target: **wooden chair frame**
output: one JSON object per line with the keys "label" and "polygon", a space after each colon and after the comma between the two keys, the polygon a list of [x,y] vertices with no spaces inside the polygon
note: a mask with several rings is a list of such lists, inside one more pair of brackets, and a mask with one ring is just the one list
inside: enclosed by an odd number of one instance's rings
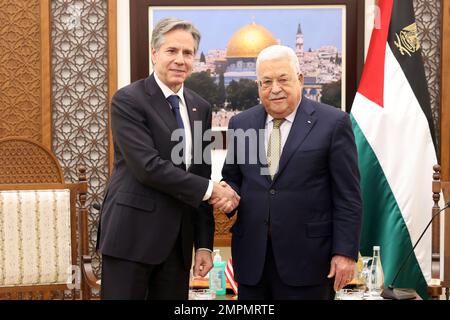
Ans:
{"label": "wooden chair frame", "polygon": [[[77,225],[76,208],[77,196],[81,197],[86,194],[86,190],[87,188],[86,183],[80,182],[81,183],[59,184],[34,184],[0,185],[0,190],[70,190],[70,213],[71,235],[71,259],[72,265],[76,265],[80,267],[80,271],[81,273],[81,268],[78,262],[79,254],[77,236]],[[68,290],[68,285],[33,285],[31,286],[0,287],[0,294],[5,293],[11,294],[11,297],[17,299],[20,297],[35,297],[35,292],[42,293],[43,299],[51,299],[51,291],[59,291]],[[73,294],[74,299],[76,295],[74,291]]]}
{"label": "wooden chair frame", "polygon": [[[81,165],[78,169],[78,182],[74,183],[65,183],[60,165],[55,156],[43,145],[28,139],[24,139],[19,137],[15,137],[0,140],[0,151],[7,153],[12,153],[11,158],[6,155],[0,156],[0,166],[4,166],[0,171],[0,190],[61,190],[65,189],[70,191],[71,263],[74,266],[78,266],[79,272],[83,272],[81,267],[82,256],[88,252],[86,245],[82,246],[78,246],[78,238],[83,239],[87,237],[87,211],[85,207],[86,202],[87,188],[86,170]],[[63,291],[61,298],[64,298],[64,291],[69,290],[67,284],[53,284],[51,285],[40,285],[5,287],[0,287],[0,298],[21,299],[50,299],[54,297],[56,292]],[[80,283],[74,283],[74,289],[72,289],[72,297],[74,300],[77,296],[75,288],[79,285],[81,289],[81,298],[85,298],[84,283],[84,277],[80,275],[76,275],[75,280],[79,279]],[[45,177],[46,182],[40,183],[37,180],[42,173],[42,169],[41,165],[48,171],[52,171]],[[21,168],[14,162],[21,158],[27,163],[27,168]],[[34,155],[39,159],[34,168],[29,160],[30,155]],[[77,213],[77,199],[80,205]],[[86,223],[81,223],[82,219],[86,219]],[[5,167],[10,169],[4,170]],[[36,175],[32,174],[36,171]]]}
{"label": "wooden chair frame", "polygon": [[[430,286],[429,291],[430,295],[437,300],[442,293],[442,288],[445,288],[445,296],[448,301],[450,298],[450,213],[446,212],[443,216],[444,220],[444,245],[442,279],[439,286]],[[432,195],[434,203],[432,210],[432,215],[437,214],[442,208],[440,207],[441,195],[442,192],[444,200],[447,204],[450,200],[450,181],[441,181],[441,166],[436,164],[433,168],[434,172],[432,186]],[[440,279],[441,273],[440,267],[441,255],[441,249],[440,245],[441,237],[441,218],[438,214],[433,222],[432,229],[432,279]],[[450,212],[450,209],[445,210]]]}

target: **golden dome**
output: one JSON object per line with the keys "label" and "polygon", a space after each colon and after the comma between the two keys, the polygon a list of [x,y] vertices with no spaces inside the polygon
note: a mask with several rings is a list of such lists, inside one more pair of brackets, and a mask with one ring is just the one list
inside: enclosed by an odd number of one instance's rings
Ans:
{"label": "golden dome", "polygon": [[228,44],[227,49],[227,58],[256,58],[260,51],[269,46],[273,45],[278,44],[277,40],[273,36],[271,32],[264,27],[254,22],[253,23],[245,26],[240,29],[234,33]]}

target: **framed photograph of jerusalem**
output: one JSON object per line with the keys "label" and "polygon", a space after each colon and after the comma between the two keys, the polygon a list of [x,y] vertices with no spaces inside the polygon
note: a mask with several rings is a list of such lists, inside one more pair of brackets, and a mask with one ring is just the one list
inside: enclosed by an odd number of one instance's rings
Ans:
{"label": "framed photograph of jerusalem", "polygon": [[177,0],[131,0],[131,74],[132,81],[148,76],[151,71],[149,42],[153,26],[162,18],[170,16],[191,21],[200,30],[202,37],[192,75],[186,82],[186,86],[192,88],[213,104],[213,129],[226,129],[231,116],[258,103],[255,62],[257,54],[264,48],[273,44],[282,44],[292,47],[298,57],[305,80],[304,90],[303,94],[309,98],[324,102],[346,111],[350,111],[363,63],[363,32],[357,30],[364,30],[364,1],[350,0],[307,1],[303,0],[277,1],[260,0],[256,1],[213,0],[209,1]]}

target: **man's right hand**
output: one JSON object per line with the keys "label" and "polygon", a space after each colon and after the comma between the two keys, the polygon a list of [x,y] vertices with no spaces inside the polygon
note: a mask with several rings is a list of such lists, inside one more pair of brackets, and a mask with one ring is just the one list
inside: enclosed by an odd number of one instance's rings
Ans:
{"label": "man's right hand", "polygon": [[224,180],[219,183],[215,182],[214,183],[212,194],[209,203],[214,206],[214,208],[224,213],[228,213],[236,209],[239,204],[240,197]]}

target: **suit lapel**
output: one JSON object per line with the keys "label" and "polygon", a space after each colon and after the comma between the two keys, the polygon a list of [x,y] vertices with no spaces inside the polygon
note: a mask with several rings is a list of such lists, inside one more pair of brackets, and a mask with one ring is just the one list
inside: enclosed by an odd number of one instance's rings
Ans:
{"label": "suit lapel", "polygon": [[303,142],[315,124],[317,120],[313,114],[315,110],[305,97],[302,97],[302,100],[299,106],[293,123],[287,140],[283,149],[280,160],[278,171],[273,180],[274,182],[284,169],[292,156],[295,152],[300,146]]}
{"label": "suit lapel", "polygon": [[[201,109],[196,105],[195,100],[192,94],[185,88],[184,91],[184,98],[185,100],[188,113],[191,131],[192,142],[193,140],[194,142],[194,136],[193,138],[194,130],[194,122],[197,121],[202,121],[202,118]],[[202,125],[204,125],[203,122]],[[202,129],[205,130],[205,128]]]}
{"label": "suit lapel", "polygon": [[[189,118],[192,145],[191,152],[191,157],[192,161],[195,161],[193,152],[195,151],[195,144],[203,141],[203,133],[206,128],[202,127],[201,138],[199,141],[196,141],[194,136],[195,132],[195,127],[194,125],[195,121],[200,121],[204,127],[205,123],[202,120],[202,114],[201,110],[196,103],[194,96],[184,87],[184,97]],[[192,164],[189,168],[190,172],[194,167]]]}
{"label": "suit lapel", "polygon": [[[265,136],[262,134],[260,135],[261,130],[264,130],[266,125],[267,114],[264,107],[260,104],[260,108],[254,118],[252,118],[252,124],[249,128],[254,128],[258,131],[256,132],[257,136],[257,141],[258,163],[260,168],[260,172],[264,172],[268,170],[268,165],[265,147]],[[269,183],[271,183],[270,175],[266,174],[262,177]]]}
{"label": "suit lapel", "polygon": [[150,106],[154,108],[155,113],[159,115],[168,128],[171,133],[178,128],[178,126],[175,118],[170,107],[161,90],[157,84],[153,74],[148,77],[145,81],[146,90],[151,97],[151,101]]}

